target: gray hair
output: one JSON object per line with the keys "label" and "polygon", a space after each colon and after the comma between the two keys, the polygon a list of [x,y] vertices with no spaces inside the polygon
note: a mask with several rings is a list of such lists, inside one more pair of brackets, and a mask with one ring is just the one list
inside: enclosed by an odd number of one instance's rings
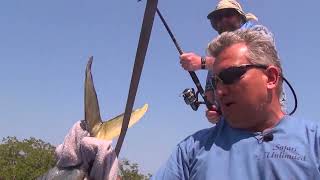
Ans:
{"label": "gray hair", "polygon": [[[275,47],[275,44],[272,36],[270,36],[262,31],[253,30],[248,29],[246,30],[238,30],[231,32],[225,32],[216,38],[211,42],[209,44],[207,49],[207,53],[214,57],[218,57],[219,54],[225,49],[229,47],[234,44],[243,43],[247,46],[248,50],[247,57],[248,61],[252,64],[273,65],[279,68],[282,77],[282,69],[279,56]],[[280,88],[279,93],[283,92],[282,91],[282,79],[279,85]]]}

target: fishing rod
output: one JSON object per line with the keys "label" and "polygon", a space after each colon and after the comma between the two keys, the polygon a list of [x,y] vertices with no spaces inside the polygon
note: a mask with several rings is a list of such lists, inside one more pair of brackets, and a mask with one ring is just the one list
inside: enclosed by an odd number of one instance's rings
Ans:
{"label": "fishing rod", "polygon": [[[195,94],[193,88],[191,89],[185,89],[183,93],[183,95],[187,104],[191,105],[192,109],[196,111],[201,103],[202,105],[203,103],[199,102],[197,97],[199,93],[200,94],[204,101],[204,105],[205,104],[208,109],[212,109],[212,103],[208,101],[207,96],[206,96],[199,80],[195,72],[193,71],[188,71],[188,72],[190,75],[198,90]],[[175,37],[169,27],[161,13],[159,9],[157,7],[156,11],[167,31],[168,32],[170,37],[179,53],[181,56],[183,53],[183,52]]]}

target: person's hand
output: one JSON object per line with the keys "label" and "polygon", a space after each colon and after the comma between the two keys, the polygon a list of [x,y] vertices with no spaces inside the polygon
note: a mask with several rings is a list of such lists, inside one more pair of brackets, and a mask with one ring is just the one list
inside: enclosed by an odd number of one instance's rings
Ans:
{"label": "person's hand", "polygon": [[118,166],[118,161],[115,153],[112,147],[112,141],[102,140],[98,139],[94,137],[89,137],[89,132],[86,131],[82,122],[77,122],[69,131],[64,140],[63,144],[59,145],[56,149],[57,162],[56,166],[60,169],[70,168],[74,167],[78,167],[88,173],[89,178],[98,179],[113,179],[117,176]]}
{"label": "person's hand", "polygon": [[181,55],[180,56],[180,63],[183,68],[188,71],[195,71],[201,69],[201,56],[198,55],[194,53],[190,52],[191,53],[184,53]]}
{"label": "person's hand", "polygon": [[217,107],[214,105],[213,104],[211,109],[206,111],[206,116],[209,122],[213,124],[215,124],[219,121],[220,117],[220,115],[217,111]]}

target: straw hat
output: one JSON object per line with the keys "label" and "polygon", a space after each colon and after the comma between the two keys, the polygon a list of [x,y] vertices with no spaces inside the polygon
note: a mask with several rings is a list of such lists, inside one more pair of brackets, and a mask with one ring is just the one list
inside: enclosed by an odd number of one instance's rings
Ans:
{"label": "straw hat", "polygon": [[252,20],[258,21],[258,19],[254,14],[250,13],[246,13],[243,11],[241,6],[237,1],[233,0],[220,0],[216,7],[213,11],[208,14],[207,18],[210,19],[214,16],[220,11],[218,10],[227,9],[235,9],[243,18],[243,19],[247,21]]}

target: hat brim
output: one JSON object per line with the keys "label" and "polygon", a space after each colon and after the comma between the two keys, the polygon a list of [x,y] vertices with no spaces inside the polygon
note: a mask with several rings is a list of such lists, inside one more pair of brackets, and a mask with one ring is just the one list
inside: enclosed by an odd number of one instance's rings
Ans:
{"label": "hat brim", "polygon": [[226,10],[228,9],[236,11],[245,21],[246,19],[246,17],[244,13],[235,8],[222,8],[224,9],[215,10],[210,13],[207,15],[207,19],[211,20],[211,18],[212,20],[215,15],[216,17],[218,13],[219,14],[222,10]]}

